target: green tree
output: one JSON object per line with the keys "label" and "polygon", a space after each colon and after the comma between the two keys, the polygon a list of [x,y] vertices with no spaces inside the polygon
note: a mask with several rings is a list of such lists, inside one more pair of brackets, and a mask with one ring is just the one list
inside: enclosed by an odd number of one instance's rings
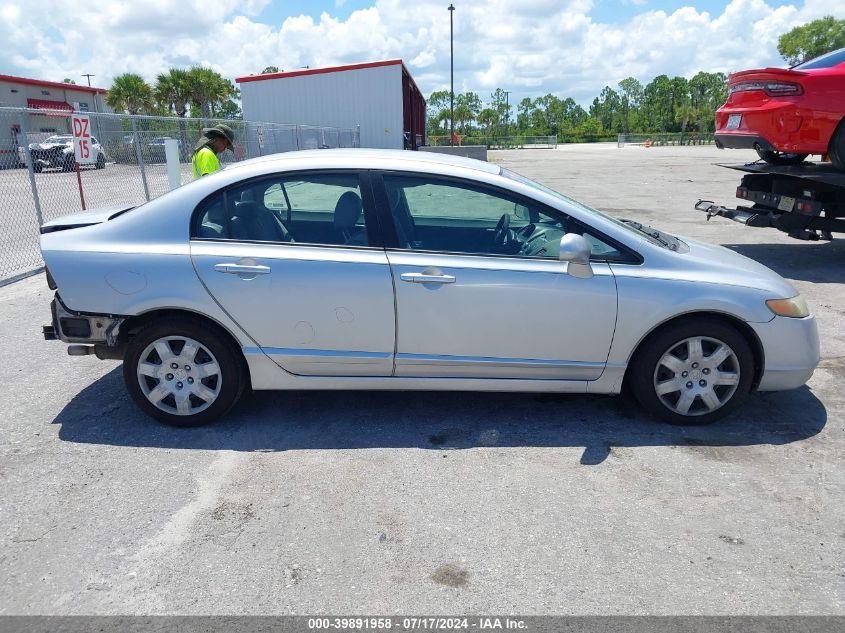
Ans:
{"label": "green tree", "polygon": [[140,75],[132,73],[125,73],[114,78],[112,85],[106,96],[106,103],[115,110],[135,114],[147,111],[152,108],[153,96],[152,88],[148,85]]}
{"label": "green tree", "polygon": [[187,140],[186,124],[184,120],[191,96],[187,70],[176,68],[170,68],[167,73],[162,73],[157,76],[155,91],[156,98],[159,103],[168,113],[173,112],[180,118],[179,129],[182,153],[187,154],[190,149]]}
{"label": "green tree", "polygon": [[486,135],[490,135],[493,127],[499,123],[499,113],[493,108],[488,107],[481,110],[477,119],[480,125],[484,126]]}
{"label": "green tree", "polygon": [[795,65],[819,56],[825,53],[845,47],[845,19],[838,20],[829,15],[795,28],[780,36],[778,43],[778,51],[785,60],[791,65]]}
{"label": "green tree", "polygon": [[603,134],[604,132],[601,122],[598,118],[591,116],[581,123],[578,128],[578,134],[589,137],[597,137]]}
{"label": "green tree", "polygon": [[672,80],[666,75],[659,75],[646,85],[643,92],[642,105],[645,126],[648,131],[669,131],[674,124],[673,97],[673,87]]}
{"label": "green tree", "polygon": [[187,78],[191,103],[201,114],[206,119],[213,115],[214,106],[221,104],[229,99],[233,89],[232,83],[210,68],[199,66],[193,66],[187,72]]}
{"label": "green tree", "polygon": [[[504,90],[498,87],[491,95],[491,100],[489,107],[493,109],[497,112],[498,123],[505,123],[509,125],[511,118],[511,113],[512,107],[509,102],[508,96]],[[507,130],[505,130],[505,134],[507,134]]]}
{"label": "green tree", "polygon": [[272,65],[264,68],[261,72],[261,74],[268,74],[281,72],[277,66],[272,66]]}
{"label": "green tree", "polygon": [[534,124],[539,110],[532,99],[525,97],[517,105],[517,126],[520,132],[534,131]]}
{"label": "green tree", "polygon": [[473,120],[474,116],[468,105],[464,103],[456,104],[454,112],[456,126],[460,126],[461,133],[465,135],[468,134],[467,129],[467,124]]}
{"label": "green tree", "polygon": [[64,78],[62,83],[75,85],[76,83],[75,81],[69,78]]}
{"label": "green tree", "polygon": [[[427,125],[428,133],[434,135],[443,134],[444,130],[440,123],[443,121],[441,114],[444,108],[448,109],[450,101],[449,96],[449,91],[443,90],[432,92],[427,101],[427,105],[426,109],[427,115]],[[449,114],[446,117],[446,126],[448,127]]]}
{"label": "green tree", "polygon": [[167,73],[158,74],[155,87],[155,94],[157,99],[167,110],[171,110],[179,117],[185,117],[191,97],[191,89],[187,70],[172,67]]}
{"label": "green tree", "polygon": [[[460,120],[465,134],[471,133],[471,122],[475,120],[483,106],[481,99],[476,93],[470,91],[456,95],[455,100],[455,112],[456,120]],[[460,110],[461,116],[458,115]]]}
{"label": "green tree", "polygon": [[638,80],[632,77],[629,77],[619,82],[620,107],[622,124],[622,132],[627,133],[635,129],[639,118],[638,116],[640,105],[643,95],[643,86]]}

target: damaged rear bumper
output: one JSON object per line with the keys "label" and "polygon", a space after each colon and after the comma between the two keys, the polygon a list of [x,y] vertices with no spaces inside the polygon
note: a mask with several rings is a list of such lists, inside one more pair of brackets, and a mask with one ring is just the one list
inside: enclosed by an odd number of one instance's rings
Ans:
{"label": "damaged rear bumper", "polygon": [[126,317],[115,315],[90,314],[72,311],[65,306],[57,292],[51,304],[52,323],[42,327],[44,340],[60,340],[69,344],[68,354],[78,356],[92,354],[101,359],[122,359],[125,351],[125,345],[119,341],[120,328]]}

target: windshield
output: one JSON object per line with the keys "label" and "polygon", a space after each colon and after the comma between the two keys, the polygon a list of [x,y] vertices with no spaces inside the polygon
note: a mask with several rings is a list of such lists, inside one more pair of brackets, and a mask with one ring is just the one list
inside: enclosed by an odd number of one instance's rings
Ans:
{"label": "windshield", "polygon": [[44,142],[47,143],[68,143],[72,142],[72,136],[52,136],[47,138]]}
{"label": "windshield", "polygon": [[651,243],[674,251],[678,250],[680,242],[676,237],[652,227],[645,226],[638,222],[627,220],[620,220],[604,214],[597,210],[576,201],[554,190],[507,169],[501,168],[501,175],[553,196],[592,215],[613,223],[628,232],[636,234],[641,237],[645,237]]}

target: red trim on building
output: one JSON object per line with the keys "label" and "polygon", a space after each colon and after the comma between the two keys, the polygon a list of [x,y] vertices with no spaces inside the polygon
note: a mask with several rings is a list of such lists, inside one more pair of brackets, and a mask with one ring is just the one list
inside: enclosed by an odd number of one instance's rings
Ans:
{"label": "red trim on building", "polygon": [[336,66],[283,72],[254,75],[235,78],[236,83],[244,83],[248,82],[308,75],[323,74],[353,70],[387,66],[400,65],[408,72],[401,59],[388,60],[378,61]]}
{"label": "red trim on building", "polygon": [[0,81],[5,81],[30,85],[78,91],[93,93],[106,94],[107,90],[105,89],[72,84],[40,80],[0,74]]}
{"label": "red trim on building", "polygon": [[45,110],[44,116],[62,117],[66,117],[73,113],[73,106],[64,101],[60,101],[39,99],[33,99],[27,98],[27,107],[39,110]]}

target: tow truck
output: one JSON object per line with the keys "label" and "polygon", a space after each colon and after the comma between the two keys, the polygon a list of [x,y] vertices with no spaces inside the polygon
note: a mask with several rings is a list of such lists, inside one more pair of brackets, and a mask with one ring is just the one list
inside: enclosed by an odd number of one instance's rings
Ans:
{"label": "tow truck", "polygon": [[720,205],[708,200],[700,200],[695,204],[695,208],[706,213],[708,221],[713,216],[720,216],[751,227],[771,227],[787,233],[791,237],[803,240],[833,240],[833,233],[845,233],[845,174],[827,162],[817,163],[806,162],[795,165],[774,165],[759,162],[740,165],[721,165],[745,173],[736,191],[736,197],[748,202],[750,206],[740,205],[732,208]]}

